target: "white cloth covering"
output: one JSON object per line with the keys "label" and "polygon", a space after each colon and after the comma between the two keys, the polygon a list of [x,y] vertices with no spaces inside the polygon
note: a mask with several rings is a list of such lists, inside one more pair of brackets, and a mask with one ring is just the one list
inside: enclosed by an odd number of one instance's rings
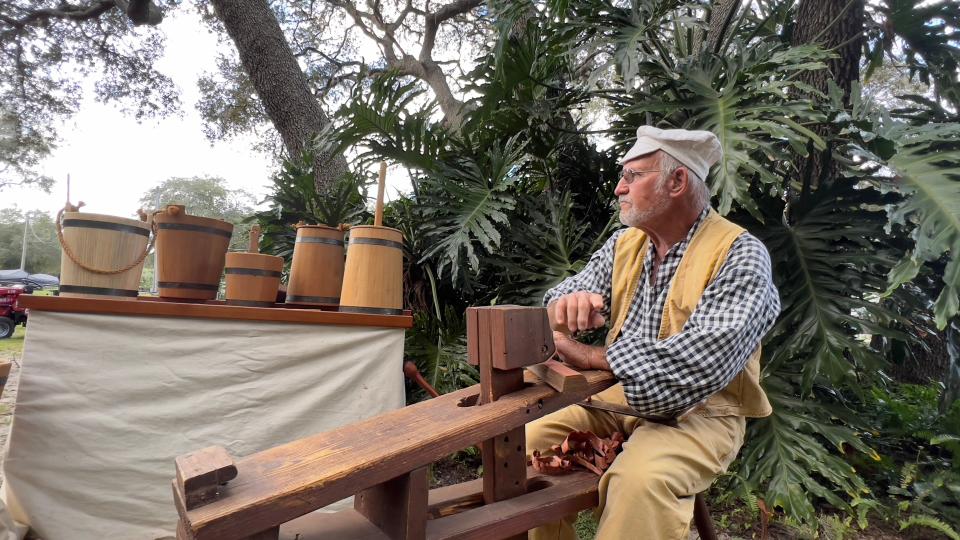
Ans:
{"label": "white cloth covering", "polygon": [[11,515],[46,540],[119,539],[152,539],[174,537],[177,517],[171,491],[175,456],[212,445],[221,445],[237,458],[405,405],[402,369],[404,329],[135,316],[75,314],[32,311],[24,354],[16,407],[4,465],[4,497]]}

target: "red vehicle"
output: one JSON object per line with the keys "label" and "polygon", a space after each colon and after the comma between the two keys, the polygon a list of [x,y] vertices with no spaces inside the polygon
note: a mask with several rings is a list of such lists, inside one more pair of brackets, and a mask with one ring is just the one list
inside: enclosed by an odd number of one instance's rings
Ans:
{"label": "red vehicle", "polygon": [[0,339],[8,338],[12,336],[17,325],[21,325],[26,326],[27,314],[25,308],[20,307],[18,303],[19,296],[24,292],[22,288],[14,287],[0,286]]}

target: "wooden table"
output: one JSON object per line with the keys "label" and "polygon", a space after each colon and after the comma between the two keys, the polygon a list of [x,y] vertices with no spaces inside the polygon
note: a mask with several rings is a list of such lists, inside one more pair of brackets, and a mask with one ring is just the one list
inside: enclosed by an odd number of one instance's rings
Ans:
{"label": "wooden table", "polygon": [[175,456],[197,448],[216,444],[227,448],[233,455],[242,456],[404,406],[402,366],[404,330],[412,325],[412,317],[342,313],[313,309],[235,307],[220,303],[190,304],[151,299],[121,300],[48,297],[21,297],[21,302],[30,309],[30,329],[26,339],[18,398],[4,465],[4,496],[11,514],[47,540],[97,538],[161,538],[174,536],[177,518],[169,485]]}

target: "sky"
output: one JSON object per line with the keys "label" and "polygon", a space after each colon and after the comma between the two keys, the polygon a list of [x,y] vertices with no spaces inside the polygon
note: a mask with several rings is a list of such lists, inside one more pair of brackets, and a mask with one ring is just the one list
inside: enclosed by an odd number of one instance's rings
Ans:
{"label": "sky", "polygon": [[252,139],[242,138],[210,143],[203,135],[201,118],[194,106],[199,97],[196,81],[201,72],[215,70],[217,38],[209,32],[192,10],[177,10],[159,26],[168,36],[165,55],[158,65],[159,70],[171,76],[180,87],[183,115],[137,122],[132,116],[126,116],[113,106],[97,103],[89,93],[77,114],[65,122],[59,131],[61,138],[59,146],[41,165],[42,172],[57,181],[48,195],[37,189],[5,189],[0,195],[0,209],[16,206],[23,210],[39,209],[54,215],[64,204],[66,197],[66,178],[71,175],[71,202],[85,201],[83,211],[129,217],[135,216],[140,197],[152,187],[171,177],[208,175],[223,177],[231,189],[241,188],[255,195],[258,201],[269,193],[270,176],[276,169],[271,157],[251,149]]}

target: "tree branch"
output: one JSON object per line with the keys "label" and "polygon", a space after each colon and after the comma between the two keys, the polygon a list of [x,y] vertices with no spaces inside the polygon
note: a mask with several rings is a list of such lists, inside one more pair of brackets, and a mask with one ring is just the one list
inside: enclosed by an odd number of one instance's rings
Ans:
{"label": "tree branch", "polygon": [[441,23],[455,16],[466,13],[482,4],[484,0],[458,0],[443,6],[433,13],[426,14],[425,19],[425,27],[422,46],[419,56],[421,62],[427,61],[431,58],[433,49],[435,45],[436,35],[438,29]]}
{"label": "tree branch", "polygon": [[84,21],[98,18],[108,11],[114,8],[119,8],[128,16],[135,25],[146,24],[156,25],[162,21],[162,14],[157,6],[150,0],[98,0],[88,5],[75,5],[63,2],[56,8],[47,8],[28,11],[24,17],[16,19],[6,16],[0,16],[0,20],[17,29],[23,29],[29,26],[37,25],[47,20],[56,19],[76,21]]}

